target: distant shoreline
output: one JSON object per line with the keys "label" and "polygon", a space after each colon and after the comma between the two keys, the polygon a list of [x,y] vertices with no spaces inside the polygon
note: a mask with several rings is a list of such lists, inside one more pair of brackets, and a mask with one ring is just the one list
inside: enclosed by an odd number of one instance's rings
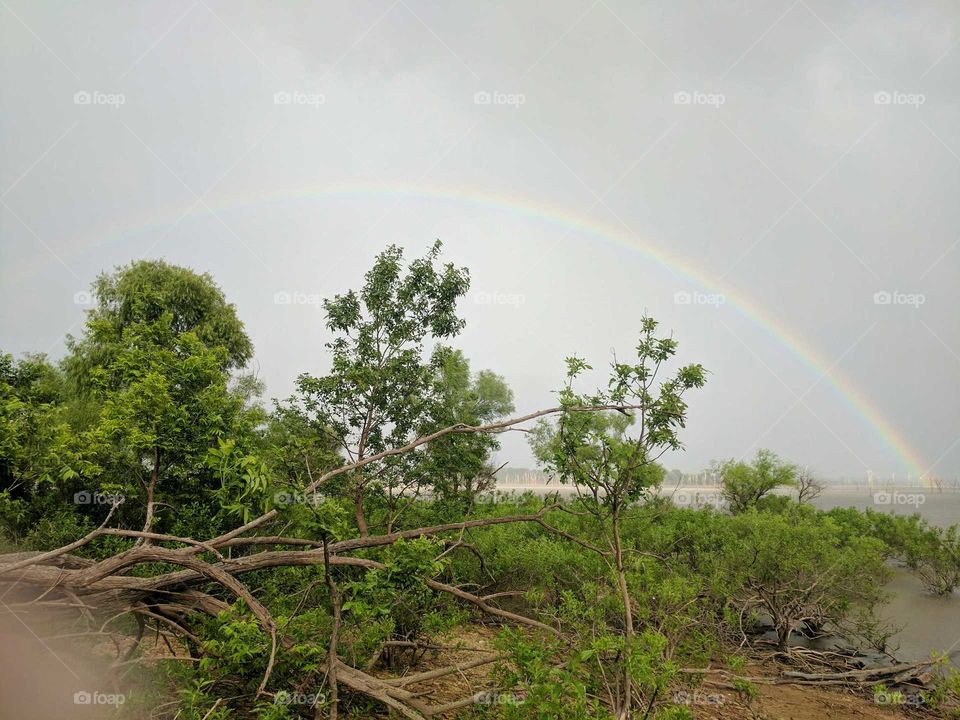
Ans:
{"label": "distant shoreline", "polygon": [[[927,494],[960,494],[960,484],[945,484],[940,487],[926,485],[885,482],[875,482],[869,485],[865,481],[861,483],[828,484],[824,486],[823,494],[842,494],[858,492],[870,493],[875,492],[900,492],[921,491]],[[547,484],[499,483],[494,487],[498,491],[549,491],[572,492],[576,489],[571,485],[556,483]],[[683,484],[679,485],[661,485],[658,494],[667,495],[676,492],[720,493],[722,489],[720,485],[696,485]],[[792,489],[784,488],[777,491],[782,494],[790,494]]]}

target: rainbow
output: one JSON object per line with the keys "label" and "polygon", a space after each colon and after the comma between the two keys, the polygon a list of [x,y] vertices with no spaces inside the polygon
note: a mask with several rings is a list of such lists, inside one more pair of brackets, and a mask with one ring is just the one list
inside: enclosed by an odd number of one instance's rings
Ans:
{"label": "rainbow", "polygon": [[209,212],[230,211],[241,207],[303,200],[340,195],[412,197],[466,202],[512,213],[566,228],[568,232],[577,231],[635,250],[707,291],[722,294],[731,306],[791,352],[819,378],[826,382],[852,413],[860,418],[904,465],[908,473],[921,478],[929,466],[897,429],[885,417],[882,411],[811,344],[736,288],[698,269],[682,257],[652,243],[608,225],[581,217],[563,209],[516,196],[493,192],[420,184],[390,183],[333,183],[291,187],[250,197],[233,197],[210,206],[200,203],[190,203],[158,213],[147,219],[122,224],[119,233],[116,224],[104,229],[108,235],[117,237],[155,227],[166,227],[188,217],[201,216]]}

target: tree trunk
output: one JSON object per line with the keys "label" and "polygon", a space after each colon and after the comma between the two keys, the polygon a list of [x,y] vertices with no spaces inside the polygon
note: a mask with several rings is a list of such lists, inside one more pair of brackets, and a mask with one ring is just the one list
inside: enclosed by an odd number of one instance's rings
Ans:
{"label": "tree trunk", "polygon": [[778,638],[778,649],[783,652],[787,652],[788,648],[789,640],[791,633],[791,622],[787,619],[778,617],[775,619]]}
{"label": "tree trunk", "polygon": [[369,530],[365,517],[363,507],[363,491],[362,476],[359,471],[355,474],[354,497],[355,520],[361,537],[369,537]]}
{"label": "tree trunk", "polygon": [[[330,720],[337,720],[338,714],[338,687],[337,672],[339,663],[337,650],[341,620],[341,605],[339,589],[332,577],[330,569],[330,561],[328,539],[323,537],[324,569],[325,580],[330,594],[333,622],[328,653],[328,682],[330,689],[330,697],[329,716]],[[318,705],[316,712],[316,720],[321,720],[321,709]]]}
{"label": "tree trunk", "polygon": [[[145,521],[142,532],[146,533],[150,532],[152,526],[154,515],[154,501],[155,491],[159,478],[159,463],[160,461],[159,448],[154,448],[153,466],[149,483],[146,492],[146,514]],[[135,545],[147,545],[151,544],[150,538],[142,537],[136,541]]]}
{"label": "tree trunk", "polygon": [[[619,591],[624,607],[624,620],[625,660],[630,651],[634,632],[631,603],[623,563],[623,557],[620,533],[619,518],[619,509],[615,509],[613,513],[613,527],[614,559]],[[632,715],[632,686],[628,663],[624,663],[621,705],[618,716],[621,720],[629,720]]]}

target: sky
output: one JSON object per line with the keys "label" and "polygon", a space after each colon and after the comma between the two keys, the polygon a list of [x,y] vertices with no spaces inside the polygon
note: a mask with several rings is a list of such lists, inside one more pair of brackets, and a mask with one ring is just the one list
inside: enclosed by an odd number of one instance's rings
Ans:
{"label": "sky", "polygon": [[[468,326],[456,340],[476,368],[503,374],[522,413],[551,405],[563,380],[565,356],[579,354],[598,368],[587,383],[603,382],[605,363],[631,355],[645,311],[679,341],[678,361],[702,363],[710,372],[706,386],[691,396],[684,451],[665,457],[666,465],[695,473],[715,459],[748,457],[763,446],[828,477],[960,476],[960,322],[956,313],[960,260],[960,9],[956,2],[614,2],[247,2],[211,0],[126,3],[1,1],[0,15],[0,350],[63,356],[65,336],[82,332],[90,284],[99,273],[141,258],[159,258],[212,274],[244,322],[257,350],[252,367],[266,384],[268,397],[287,397],[299,372],[322,373],[328,364],[321,299],[358,286],[376,254],[392,242],[416,258],[439,237],[446,260],[469,267],[473,285],[460,307]],[[516,468],[534,465],[522,432],[505,435],[500,460]]]}

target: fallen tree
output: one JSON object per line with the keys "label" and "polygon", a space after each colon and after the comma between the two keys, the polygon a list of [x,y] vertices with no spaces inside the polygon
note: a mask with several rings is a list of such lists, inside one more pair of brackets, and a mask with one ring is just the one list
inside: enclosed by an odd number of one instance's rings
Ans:
{"label": "fallen tree", "polygon": [[[276,657],[291,640],[281,635],[271,613],[240,578],[245,574],[274,568],[316,566],[373,569],[386,568],[382,562],[349,554],[415,539],[510,523],[534,523],[550,529],[543,517],[556,506],[547,502],[537,513],[503,517],[479,518],[376,535],[368,534],[333,542],[278,535],[255,535],[247,533],[280,524],[281,510],[273,509],[217,537],[201,539],[108,527],[117,505],[111,507],[102,525],[82,537],[50,552],[0,554],[0,594],[16,596],[6,604],[10,613],[42,603],[46,607],[58,607],[88,614],[109,614],[113,620],[120,611],[136,617],[139,629],[132,648],[117,656],[118,664],[128,660],[142,638],[145,625],[154,624],[197,647],[196,637],[188,630],[189,618],[197,612],[215,616],[225,608],[224,592],[243,602],[270,640],[270,656],[256,695],[266,694]],[[425,718],[452,711],[472,701],[469,697],[433,709],[403,687],[413,680],[390,684],[343,663],[329,647],[325,671],[330,684],[339,683],[380,702],[410,718]],[[453,425],[399,446],[333,469],[312,481],[303,491],[307,495],[335,476],[405,453],[452,434],[497,433],[561,411],[591,413],[614,410],[628,412],[636,406],[617,404],[555,408],[481,426]],[[556,629],[535,619],[496,606],[499,593],[485,596],[424,576],[422,583],[433,592],[447,594],[499,620],[556,636]],[[76,551],[109,536],[146,541],[96,562],[74,555]],[[132,569],[159,565],[179,566],[179,570],[143,575],[129,574]],[[223,555],[234,548],[254,551],[234,558]]]}

